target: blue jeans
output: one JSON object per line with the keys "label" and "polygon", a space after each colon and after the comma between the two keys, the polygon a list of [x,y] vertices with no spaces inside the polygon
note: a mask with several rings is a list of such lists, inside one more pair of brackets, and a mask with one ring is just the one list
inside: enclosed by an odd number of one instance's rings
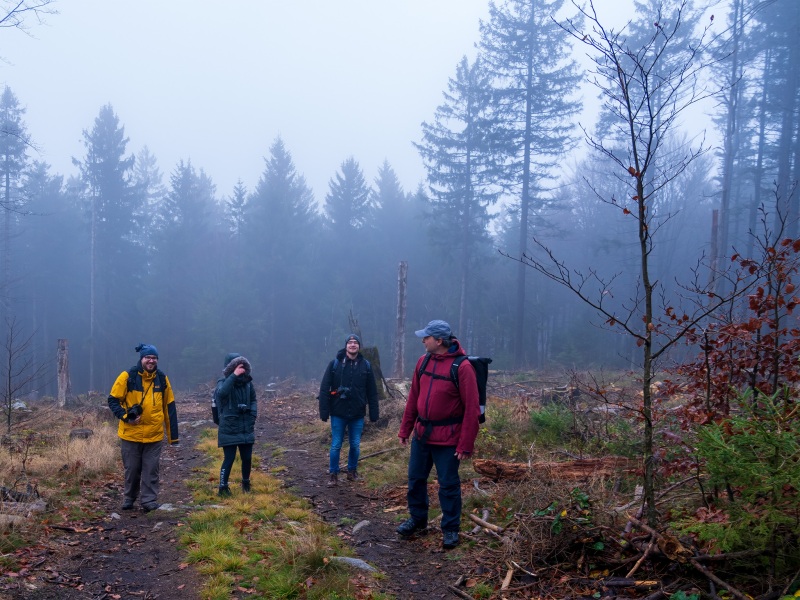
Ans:
{"label": "blue jeans", "polygon": [[345,432],[345,427],[348,431],[349,446],[348,459],[348,471],[356,471],[360,453],[360,442],[364,424],[364,418],[350,419],[334,416],[330,416],[331,423],[332,439],[330,450],[329,472],[333,474],[340,472],[339,460]]}
{"label": "blue jeans", "polygon": [[439,500],[442,513],[441,531],[459,531],[460,527],[462,503],[459,470],[460,461],[455,455],[456,447],[431,445],[418,441],[415,436],[412,440],[408,469],[408,488],[407,497],[409,514],[417,523],[427,523],[429,505],[427,480],[433,466],[435,465],[439,484]]}

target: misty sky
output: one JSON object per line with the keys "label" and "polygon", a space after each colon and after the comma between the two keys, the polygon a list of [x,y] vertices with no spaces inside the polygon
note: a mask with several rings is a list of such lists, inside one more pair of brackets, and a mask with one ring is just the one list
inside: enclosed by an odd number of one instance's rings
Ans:
{"label": "misty sky", "polygon": [[461,56],[474,57],[480,19],[488,17],[488,0],[233,0],[223,3],[204,0],[62,0],[52,5],[60,13],[47,16],[44,26],[28,20],[30,36],[16,30],[0,29],[0,82],[9,85],[25,108],[29,131],[40,152],[31,157],[50,163],[54,171],[65,175],[76,174],[70,157],[83,158],[82,130],[90,129],[102,105],[111,102],[130,140],[128,153],[137,153],[146,144],[158,160],[165,182],[179,159],[190,159],[196,168],[203,168],[216,184],[218,195],[228,197],[238,178],[252,191],[262,171],[270,143],[280,134],[319,201],[323,200],[329,181],[346,157],[356,157],[371,184],[385,158],[391,163],[407,191],[412,191],[425,175],[420,158],[411,143],[420,139],[420,123],[431,119]]}

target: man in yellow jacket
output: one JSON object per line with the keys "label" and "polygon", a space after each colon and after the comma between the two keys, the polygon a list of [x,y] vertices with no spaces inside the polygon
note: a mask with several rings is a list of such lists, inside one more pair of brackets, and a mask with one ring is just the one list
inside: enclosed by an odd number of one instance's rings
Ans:
{"label": "man in yellow jacket", "polygon": [[123,510],[131,510],[141,490],[140,505],[146,513],[158,508],[159,476],[160,457],[165,433],[170,444],[175,445],[179,442],[177,415],[172,387],[166,375],[158,367],[158,352],[154,345],[141,344],[134,349],[140,354],[140,361],[129,370],[121,373],[114,383],[108,398],[108,406],[119,420],[118,433],[125,472]]}

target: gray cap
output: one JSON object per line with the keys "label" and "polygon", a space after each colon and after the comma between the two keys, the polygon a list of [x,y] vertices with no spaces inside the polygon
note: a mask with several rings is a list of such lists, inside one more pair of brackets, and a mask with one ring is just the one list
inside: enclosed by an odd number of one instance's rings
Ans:
{"label": "gray cap", "polygon": [[356,340],[360,348],[361,346],[361,341],[359,336],[353,333],[352,333],[347,336],[347,337],[345,341],[345,346],[346,346],[348,342],[352,339]]}
{"label": "gray cap", "polygon": [[437,339],[449,339],[452,335],[451,327],[448,323],[442,320],[431,320],[424,329],[415,331],[415,336],[422,338],[429,336],[431,336]]}

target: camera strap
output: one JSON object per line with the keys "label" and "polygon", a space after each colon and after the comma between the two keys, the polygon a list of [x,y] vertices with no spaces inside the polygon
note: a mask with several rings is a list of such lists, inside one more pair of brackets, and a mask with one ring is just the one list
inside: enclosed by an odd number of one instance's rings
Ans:
{"label": "camera strap", "polygon": [[[346,355],[343,360],[339,360],[338,357],[332,361],[331,365],[332,375],[335,376],[337,371],[339,376],[339,385],[335,387],[334,386],[333,376],[331,382],[331,392],[335,392],[340,387],[344,387],[351,388],[356,375],[356,371],[359,361],[358,357],[354,360],[349,359]],[[350,380],[349,385],[344,385],[344,372],[346,364],[348,361],[353,364],[350,373]]]}

